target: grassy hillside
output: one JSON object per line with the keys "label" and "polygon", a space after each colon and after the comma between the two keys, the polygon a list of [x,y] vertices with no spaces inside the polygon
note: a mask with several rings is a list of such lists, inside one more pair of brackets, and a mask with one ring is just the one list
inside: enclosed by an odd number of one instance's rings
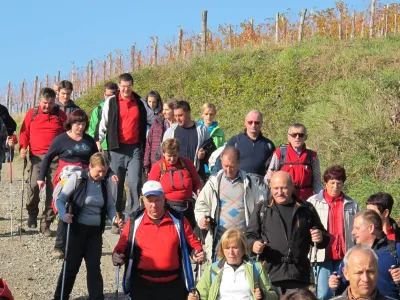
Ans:
{"label": "grassy hillside", "polygon": [[[385,39],[333,42],[325,40],[313,40],[291,46],[280,46],[264,48],[250,48],[218,53],[211,53],[205,57],[199,57],[189,61],[181,60],[169,65],[144,68],[134,72],[135,84],[134,89],[144,97],[149,90],[157,89],[163,97],[172,96],[190,101],[195,119],[200,119],[200,106],[207,101],[215,103],[218,108],[217,118],[229,137],[242,130],[246,112],[255,108],[261,110],[264,115],[263,133],[274,141],[277,146],[286,140],[286,133],[288,125],[293,122],[305,123],[309,131],[308,147],[319,152],[322,163],[322,171],[332,164],[343,164],[349,174],[345,192],[363,204],[370,194],[379,191],[390,192],[399,202],[400,198],[400,50],[400,37],[390,37]],[[102,88],[100,85],[91,92],[78,100],[78,104],[89,112],[101,100]],[[396,204],[395,216],[400,217],[400,204]]]}

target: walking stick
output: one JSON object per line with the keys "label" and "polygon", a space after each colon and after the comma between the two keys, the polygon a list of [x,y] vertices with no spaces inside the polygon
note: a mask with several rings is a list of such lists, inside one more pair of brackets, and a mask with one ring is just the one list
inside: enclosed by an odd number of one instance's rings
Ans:
{"label": "walking stick", "polygon": [[[316,295],[318,295],[318,276],[317,259],[317,253],[318,251],[317,244],[318,243],[314,242],[314,251],[315,249],[314,256],[314,260],[313,264],[314,272],[314,276],[316,292]],[[318,227],[314,226],[313,229],[318,229]]]}
{"label": "walking stick", "polygon": [[[67,228],[66,242],[64,258],[63,267],[63,273],[62,282],[61,295],[60,300],[63,300],[64,288],[65,283],[65,279],[67,260],[68,251],[70,232],[70,227],[71,223],[68,223]],[[68,213],[71,214],[72,212],[72,204],[68,204],[67,202],[68,208]]]}
{"label": "walking stick", "polygon": [[[398,282],[395,282],[396,286],[398,290],[400,296],[400,282],[396,281]],[[395,265],[391,265],[390,269],[394,269],[398,267]]]}
{"label": "walking stick", "polygon": [[[118,300],[119,298],[119,283],[120,267],[122,267],[118,264],[117,263],[116,270],[116,287],[115,296],[115,300]],[[120,251],[117,251],[117,254],[120,255]]]}
{"label": "walking stick", "polygon": [[10,212],[11,216],[10,220],[11,220],[10,228],[11,238],[13,237],[13,205],[12,188],[12,161],[10,158],[10,164],[9,162],[10,170],[10,206]]}
{"label": "walking stick", "polygon": [[[336,295],[336,293],[337,289],[332,289],[333,293],[333,297],[337,296]],[[338,272],[334,271],[332,274],[332,275],[337,276],[338,276]]]}
{"label": "walking stick", "polygon": [[20,221],[20,231],[19,229],[20,240],[21,242],[22,234],[22,224],[23,210],[24,194],[25,172],[27,165],[27,159],[25,156],[23,164],[22,181],[22,187],[21,204]]}

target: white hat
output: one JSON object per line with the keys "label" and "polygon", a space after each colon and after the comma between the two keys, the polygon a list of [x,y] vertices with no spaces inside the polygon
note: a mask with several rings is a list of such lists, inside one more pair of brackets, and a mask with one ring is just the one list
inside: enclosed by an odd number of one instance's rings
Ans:
{"label": "white hat", "polygon": [[159,182],[155,181],[147,181],[143,186],[142,190],[143,196],[147,197],[149,195],[161,195],[164,193],[163,190],[162,186]]}

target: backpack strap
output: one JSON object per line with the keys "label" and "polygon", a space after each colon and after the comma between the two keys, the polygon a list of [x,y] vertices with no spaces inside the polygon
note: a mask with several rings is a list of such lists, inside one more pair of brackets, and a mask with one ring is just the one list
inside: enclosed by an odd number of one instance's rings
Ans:
{"label": "backpack strap", "polygon": [[31,121],[33,121],[38,113],[39,113],[39,109],[37,105],[35,108],[34,106],[34,112],[32,116]]}
{"label": "backpack strap", "polygon": [[397,252],[396,241],[388,240],[387,241],[388,245],[388,249],[391,255],[396,261],[396,266],[399,266],[399,257]]}
{"label": "backpack strap", "polygon": [[210,272],[211,278],[211,284],[217,275],[221,272],[221,268],[222,268],[225,262],[225,259],[221,259],[220,261],[215,261],[211,266]]}
{"label": "backpack strap", "polygon": [[283,144],[279,146],[280,152],[279,166],[278,169],[279,170],[284,166],[286,162],[287,150],[288,145],[287,144]]}
{"label": "backpack strap", "polygon": [[[53,112],[48,115],[52,115],[56,116],[57,120],[60,121],[61,121],[61,119],[59,115],[60,107],[57,105],[55,105],[53,109]],[[37,106],[34,108],[34,112],[32,116],[31,121],[32,122],[39,113],[39,106]]]}
{"label": "backpack strap", "polygon": [[176,167],[169,170],[167,170],[165,162],[160,162],[160,167],[161,175],[159,181],[161,181],[161,180],[165,174],[165,173],[169,173],[170,182],[173,189],[175,189],[175,187],[173,179],[173,173],[176,171],[180,172],[179,173],[181,188],[183,189],[185,188],[184,183],[182,170],[186,170],[187,168],[186,164],[184,162],[180,157],[179,159],[179,163],[180,161],[181,166],[180,168]]}

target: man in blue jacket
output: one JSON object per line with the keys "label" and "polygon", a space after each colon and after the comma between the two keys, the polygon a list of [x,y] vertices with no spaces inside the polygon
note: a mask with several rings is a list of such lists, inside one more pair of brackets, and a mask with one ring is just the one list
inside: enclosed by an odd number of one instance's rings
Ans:
{"label": "man in blue jacket", "polygon": [[[399,263],[400,245],[394,241],[388,240],[382,229],[382,222],[380,217],[375,211],[366,209],[359,212],[355,215],[354,222],[354,227],[352,233],[355,239],[356,245],[363,245],[372,248],[378,256],[378,281],[377,286],[379,290],[383,295],[397,299],[400,299],[399,294],[399,290],[396,284],[400,282],[400,272]],[[341,293],[349,284],[343,275],[342,271],[344,266],[343,263],[339,266],[338,275],[331,275],[329,279],[329,287],[337,294]]]}

